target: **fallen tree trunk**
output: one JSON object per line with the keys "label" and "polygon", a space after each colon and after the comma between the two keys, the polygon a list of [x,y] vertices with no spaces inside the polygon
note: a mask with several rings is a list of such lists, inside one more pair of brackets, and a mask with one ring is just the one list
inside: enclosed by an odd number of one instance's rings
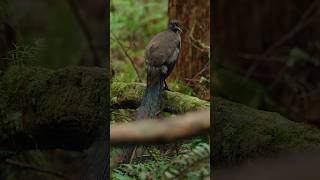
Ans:
{"label": "fallen tree trunk", "polygon": [[[80,150],[88,148],[92,143],[98,130],[106,119],[108,111],[107,107],[108,87],[108,76],[105,68],[85,68],[73,67],[54,71],[46,69],[33,67],[12,67],[0,76],[0,158],[8,152],[32,149],[38,149],[59,148],[73,150]],[[216,164],[238,162],[247,159],[271,155],[283,152],[293,151],[314,150],[320,150],[320,130],[315,127],[301,123],[296,123],[289,120],[276,113],[267,112],[253,109],[246,106],[219,98],[214,98],[211,117],[214,127],[212,131],[213,139],[213,152]],[[111,100],[110,105],[114,108],[137,108],[141,99],[145,86],[138,83],[123,83],[113,82],[111,88]],[[209,107],[209,102],[175,92],[165,92],[164,97],[165,111],[180,113],[197,110]]]}
{"label": "fallen tree trunk", "polygon": [[215,98],[213,101],[213,120],[214,128],[212,132],[213,142],[213,147],[212,151],[216,165],[220,166],[229,165],[240,162],[244,160],[259,158],[264,158],[281,154],[309,151],[316,151],[320,150],[320,131],[317,127],[307,124],[294,122],[289,120],[277,113],[258,110],[250,108],[241,104],[236,103],[219,98]]}
{"label": "fallen tree trunk", "polygon": [[70,150],[80,150],[88,148],[92,143],[99,130],[106,121],[108,110],[107,106],[108,102],[108,78],[106,69],[98,68],[88,68],[72,67],[54,71],[47,69],[35,67],[30,67],[17,66],[9,68],[5,73],[0,75],[0,157],[9,154],[13,154],[17,151],[33,149],[51,149],[60,148]]}

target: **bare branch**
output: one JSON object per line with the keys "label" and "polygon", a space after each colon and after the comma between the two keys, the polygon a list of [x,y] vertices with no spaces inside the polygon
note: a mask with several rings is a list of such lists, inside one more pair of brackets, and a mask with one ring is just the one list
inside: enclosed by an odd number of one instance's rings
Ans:
{"label": "bare branch", "polygon": [[133,67],[136,72],[139,82],[142,82],[142,80],[137,69],[133,60],[130,56],[125,49],[117,36],[111,31],[111,33],[113,37],[116,41],[125,55],[130,61]]}
{"label": "bare branch", "polygon": [[178,116],[170,119],[171,120],[145,120],[128,123],[124,123],[112,125],[110,129],[110,144],[127,144],[134,143],[132,144],[143,143],[148,143],[152,142],[156,143],[169,142],[176,141],[176,140],[194,136],[209,132],[210,126],[210,111],[200,111]]}

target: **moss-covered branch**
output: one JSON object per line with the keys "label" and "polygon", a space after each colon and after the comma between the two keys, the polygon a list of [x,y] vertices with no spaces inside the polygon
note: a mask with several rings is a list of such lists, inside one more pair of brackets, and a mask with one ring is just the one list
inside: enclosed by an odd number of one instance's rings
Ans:
{"label": "moss-covered branch", "polygon": [[[139,105],[142,98],[145,87],[145,85],[141,83],[130,83],[114,82],[111,86],[111,106],[115,108],[137,108]],[[164,94],[164,98],[163,105],[165,111],[176,113],[184,113],[190,111],[194,111],[204,109],[210,107],[210,102],[202,100],[198,98],[176,92],[166,91]]]}

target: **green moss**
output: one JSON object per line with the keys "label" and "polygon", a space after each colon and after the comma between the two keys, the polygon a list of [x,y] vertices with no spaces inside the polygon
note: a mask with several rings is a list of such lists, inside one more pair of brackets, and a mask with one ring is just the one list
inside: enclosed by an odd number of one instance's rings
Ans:
{"label": "green moss", "polygon": [[320,131],[315,127],[306,124],[293,122],[276,113],[256,110],[239,104],[217,98],[214,98],[214,128],[213,133],[215,150],[214,151],[218,163],[233,163],[248,159],[252,159],[258,157],[265,157],[285,152],[289,152],[313,150],[320,150]]}
{"label": "green moss", "polygon": [[218,68],[214,70],[214,72],[212,82],[214,86],[214,94],[219,95],[226,97],[231,100],[256,108],[261,108],[264,104],[264,99],[267,95],[267,93],[265,89],[260,84],[249,79],[241,75],[228,70],[223,68]]}
{"label": "green moss", "polygon": [[111,88],[111,95],[110,93],[111,100],[111,104],[118,104],[119,102],[128,101],[127,104],[128,104],[132,107],[135,106],[139,106],[141,100],[144,92],[143,84],[141,83],[129,83],[113,82]]}
{"label": "green moss", "polygon": [[209,102],[199,99],[199,98],[183,94],[176,92],[166,92],[164,97],[165,103],[165,108],[170,110],[174,112],[178,112],[181,113],[190,111],[194,111],[205,108],[209,108],[210,106]]}
{"label": "green moss", "polygon": [[[107,70],[99,68],[91,68],[71,67],[55,71],[37,67],[11,66],[0,78],[0,90],[3,94],[0,95],[0,106],[2,107],[0,111],[0,142],[13,134],[21,132],[35,136],[42,133],[42,128],[50,131],[50,129],[60,129],[61,132],[65,132],[65,127],[69,128],[68,131],[83,135],[85,134],[89,135],[95,133],[97,129],[105,120],[107,110],[106,108],[108,95],[107,92]],[[83,140],[86,140],[86,137],[79,137],[79,141]],[[89,142],[83,142],[83,146],[89,145]],[[67,132],[65,135],[69,136]]]}
{"label": "green moss", "polygon": [[169,85],[168,85],[171,90],[176,92],[180,92],[180,93],[192,96],[195,96],[195,94],[192,88],[183,82],[181,81],[172,81],[174,82],[170,82]]}
{"label": "green moss", "polygon": [[[141,83],[133,83],[113,82],[111,88],[111,105],[115,105],[123,103],[128,107],[134,107],[134,108],[138,107],[142,98],[145,89],[145,85]],[[181,113],[185,112],[198,110],[210,107],[210,103],[206,101],[199,99],[199,98],[183,94],[176,92],[165,91],[163,100],[164,100],[163,106],[164,110],[175,113]]]}

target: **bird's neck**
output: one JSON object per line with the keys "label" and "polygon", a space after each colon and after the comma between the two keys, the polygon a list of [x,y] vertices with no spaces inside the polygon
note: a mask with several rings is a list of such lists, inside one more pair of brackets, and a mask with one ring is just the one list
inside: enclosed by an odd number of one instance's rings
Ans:
{"label": "bird's neck", "polygon": [[169,31],[179,34],[179,31],[176,29],[174,29],[168,28],[168,32]]}

